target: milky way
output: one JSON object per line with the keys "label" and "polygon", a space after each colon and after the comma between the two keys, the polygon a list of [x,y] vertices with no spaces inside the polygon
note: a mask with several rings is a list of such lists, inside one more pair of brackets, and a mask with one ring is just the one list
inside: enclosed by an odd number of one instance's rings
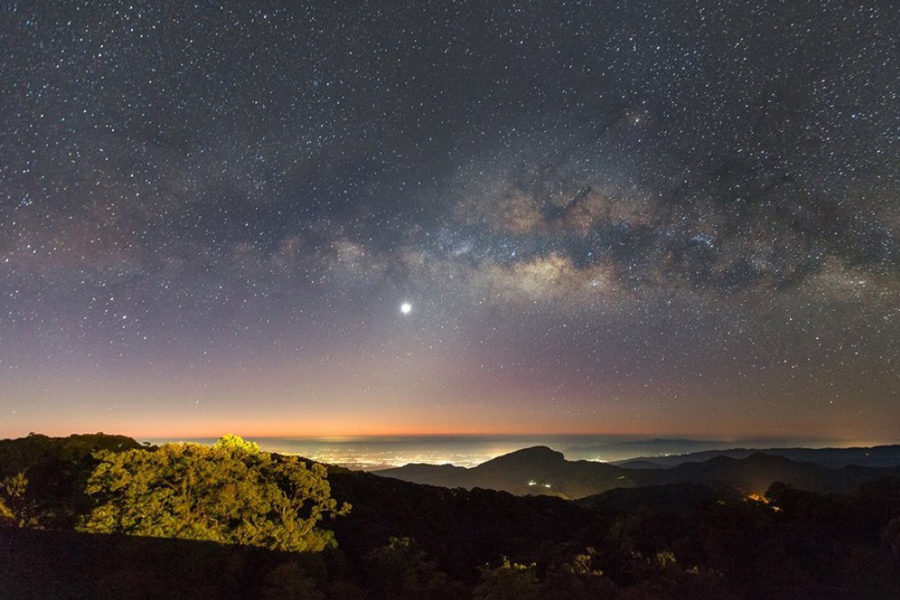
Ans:
{"label": "milky way", "polygon": [[244,3],[7,2],[0,11],[0,435],[104,430],[143,435],[494,432],[582,432],[737,437],[764,434],[895,441],[900,414],[900,8],[892,2],[659,1],[629,2],[436,2]]}

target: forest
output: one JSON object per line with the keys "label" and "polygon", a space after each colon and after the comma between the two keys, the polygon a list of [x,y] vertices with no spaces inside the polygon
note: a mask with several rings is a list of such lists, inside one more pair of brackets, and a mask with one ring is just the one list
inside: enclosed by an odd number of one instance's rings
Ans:
{"label": "forest", "polygon": [[549,496],[524,496],[496,490],[452,488],[424,485],[265,452],[236,436],[226,436],[213,446],[187,444],[143,445],[127,437],[98,434],[53,438],[34,434],[0,442],[0,598],[122,598],[423,599],[708,599],[889,598],[900,588],[900,478],[872,477],[852,490],[822,492],[776,481],[763,494],[749,493],[729,482],[689,481],[615,489],[575,501]]}

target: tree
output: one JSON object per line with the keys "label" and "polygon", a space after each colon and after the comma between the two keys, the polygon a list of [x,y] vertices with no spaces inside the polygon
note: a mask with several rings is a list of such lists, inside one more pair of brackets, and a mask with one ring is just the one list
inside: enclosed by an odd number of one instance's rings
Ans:
{"label": "tree", "polygon": [[236,436],[224,436],[212,447],[190,443],[165,444],[155,451],[140,449],[117,453],[101,452],[96,455],[100,462],[89,479],[87,490],[98,502],[81,526],[84,531],[203,540],[257,546],[290,551],[318,551],[335,544],[331,532],[315,527],[326,516],[334,517],[348,514],[350,507],[345,504],[339,508],[331,496],[325,468],[318,464],[308,465],[298,458],[273,455]]}
{"label": "tree", "polygon": [[584,553],[575,555],[567,562],[552,566],[548,571],[542,585],[541,598],[545,600],[598,600],[617,597],[618,593],[616,585],[600,570],[595,568],[594,563],[597,558],[597,551],[592,547],[588,547]]}
{"label": "tree", "polygon": [[482,568],[480,581],[474,591],[474,600],[537,600],[540,596],[540,589],[537,577],[534,571],[534,565],[529,566],[513,563],[504,558],[503,562],[497,569]]}
{"label": "tree", "polygon": [[33,509],[26,496],[29,482],[24,473],[20,472],[16,475],[4,478],[0,483],[0,524],[8,524],[20,527],[33,526],[37,524]]}
{"label": "tree", "polygon": [[287,562],[274,569],[264,580],[261,596],[264,600],[324,600],[325,596],[317,589],[315,580],[308,576],[303,569],[295,562]]}
{"label": "tree", "polygon": [[376,548],[366,556],[372,597],[388,600],[455,600],[465,595],[463,586],[438,570],[434,562],[428,559],[425,552],[420,549],[417,543],[409,538],[395,538],[391,537],[387,546]]}

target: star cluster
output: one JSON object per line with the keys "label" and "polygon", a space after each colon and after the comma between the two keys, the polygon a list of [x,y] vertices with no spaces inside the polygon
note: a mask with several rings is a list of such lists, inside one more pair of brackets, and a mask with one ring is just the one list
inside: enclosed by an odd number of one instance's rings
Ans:
{"label": "star cluster", "polygon": [[133,3],[113,1],[6,4],[0,24],[0,434],[106,429],[139,435],[272,434],[573,432],[747,436],[763,434],[830,436],[838,440],[895,440],[900,414],[900,13],[890,2],[666,1],[612,2],[313,2]]}

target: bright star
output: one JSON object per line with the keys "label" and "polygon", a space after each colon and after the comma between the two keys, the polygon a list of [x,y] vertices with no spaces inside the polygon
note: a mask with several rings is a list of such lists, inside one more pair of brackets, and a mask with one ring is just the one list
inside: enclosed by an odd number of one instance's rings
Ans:
{"label": "bright star", "polygon": [[405,302],[401,304],[400,309],[401,313],[405,314],[409,314],[412,310],[412,306],[409,302]]}

